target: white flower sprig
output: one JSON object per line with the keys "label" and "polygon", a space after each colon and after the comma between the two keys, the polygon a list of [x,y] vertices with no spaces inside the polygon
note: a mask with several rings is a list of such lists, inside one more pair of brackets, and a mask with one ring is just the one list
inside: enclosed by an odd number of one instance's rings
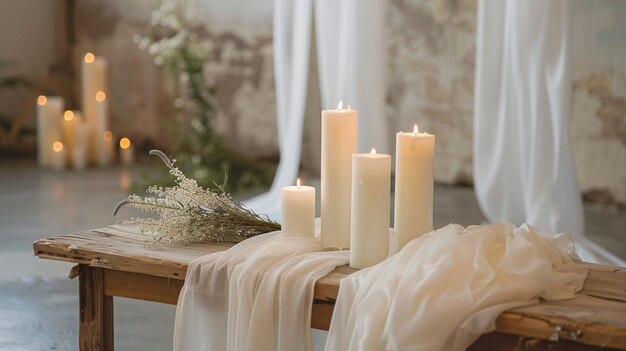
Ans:
{"label": "white flower sprig", "polygon": [[153,196],[142,197],[133,194],[118,204],[114,210],[114,216],[124,205],[144,212],[156,214],[159,218],[133,218],[127,223],[139,225],[143,233],[148,233],[154,236],[154,243],[167,243],[186,244],[194,242],[239,242],[256,235],[280,229],[280,224],[271,220],[266,216],[260,215],[233,198],[225,191],[222,185],[215,184],[215,190],[205,189],[198,185],[195,180],[187,178],[178,168],[174,166],[175,160],[171,160],[162,152],[158,150],[151,150],[149,154],[157,156],[164,162],[169,169],[169,173],[176,178],[176,185],[172,187],[151,186],[145,191]]}

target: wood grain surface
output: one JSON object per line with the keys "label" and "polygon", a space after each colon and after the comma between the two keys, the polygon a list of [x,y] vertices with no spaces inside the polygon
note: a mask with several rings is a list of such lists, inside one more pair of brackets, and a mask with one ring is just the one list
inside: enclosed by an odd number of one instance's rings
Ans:
{"label": "wood grain surface", "polygon": [[[201,256],[226,250],[231,244],[195,244],[186,246],[162,245],[155,247],[150,245],[151,237],[140,233],[136,228],[123,225],[116,225],[105,228],[73,233],[36,241],[33,245],[35,254],[41,258],[72,262],[102,269],[104,276],[104,296],[119,296],[165,303],[175,304],[184,280],[188,263]],[[573,299],[562,301],[552,301],[506,311],[499,316],[496,322],[498,337],[502,334],[515,335],[519,338],[547,341],[551,339],[568,340],[578,344],[626,350],[626,268],[585,263],[591,270],[582,291]],[[355,271],[347,266],[342,266],[317,281],[315,288],[312,327],[320,329],[328,329],[341,279]],[[561,349],[584,349],[571,347]],[[522,350],[530,348],[518,347]]]}

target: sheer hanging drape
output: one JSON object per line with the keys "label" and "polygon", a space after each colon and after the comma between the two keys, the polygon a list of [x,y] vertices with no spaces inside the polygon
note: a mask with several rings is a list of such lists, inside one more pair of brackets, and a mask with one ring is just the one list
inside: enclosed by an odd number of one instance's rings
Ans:
{"label": "sheer hanging drape", "polygon": [[244,202],[257,212],[266,214],[275,219],[280,219],[280,191],[283,186],[295,183],[299,168],[309,72],[312,22],[315,8],[315,17],[320,85],[323,108],[335,108],[341,99],[359,110],[359,146],[362,151],[375,147],[382,152],[388,151],[386,124],[384,119],[386,48],[384,39],[385,33],[386,0],[317,0],[314,5],[313,0],[274,0],[273,45],[278,130],[279,137],[280,162],[271,189],[267,192]]}
{"label": "sheer hanging drape", "polygon": [[480,0],[478,14],[474,120],[474,174],[476,195],[484,214],[491,222],[510,221],[518,224],[525,222],[552,233],[568,232],[575,237],[583,260],[621,263],[618,258],[584,238],[584,226],[582,204],[569,143],[569,126],[572,84],[571,80],[570,41],[571,3],[567,0],[525,0]]}

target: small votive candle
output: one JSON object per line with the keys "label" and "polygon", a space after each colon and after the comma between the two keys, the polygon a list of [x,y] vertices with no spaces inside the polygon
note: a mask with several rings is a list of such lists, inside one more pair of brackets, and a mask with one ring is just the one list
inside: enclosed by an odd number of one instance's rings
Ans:
{"label": "small votive candle", "polygon": [[66,158],[66,151],[63,144],[59,141],[55,141],[52,145],[52,152],[50,158],[50,165],[52,169],[59,171],[63,170],[65,168]]}
{"label": "small votive candle", "polygon": [[119,154],[122,165],[132,165],[134,161],[134,152],[133,147],[129,138],[125,137],[124,137],[122,138],[121,138],[119,143],[120,149],[120,154]]}
{"label": "small votive candle", "polygon": [[282,218],[281,231],[283,236],[288,237],[315,237],[315,188],[310,186],[301,186],[298,178],[296,186],[287,186],[282,188],[281,199],[281,212]]}

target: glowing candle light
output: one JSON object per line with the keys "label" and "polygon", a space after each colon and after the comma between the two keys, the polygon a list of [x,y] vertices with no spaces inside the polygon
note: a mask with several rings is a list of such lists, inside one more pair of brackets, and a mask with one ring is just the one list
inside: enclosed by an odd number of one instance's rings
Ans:
{"label": "glowing candle light", "polygon": [[62,128],[63,132],[63,139],[68,150],[67,149],[66,155],[68,162],[73,163],[73,153],[76,146],[76,128],[78,120],[75,116],[74,112],[70,110],[66,110],[63,115],[63,124]]}

